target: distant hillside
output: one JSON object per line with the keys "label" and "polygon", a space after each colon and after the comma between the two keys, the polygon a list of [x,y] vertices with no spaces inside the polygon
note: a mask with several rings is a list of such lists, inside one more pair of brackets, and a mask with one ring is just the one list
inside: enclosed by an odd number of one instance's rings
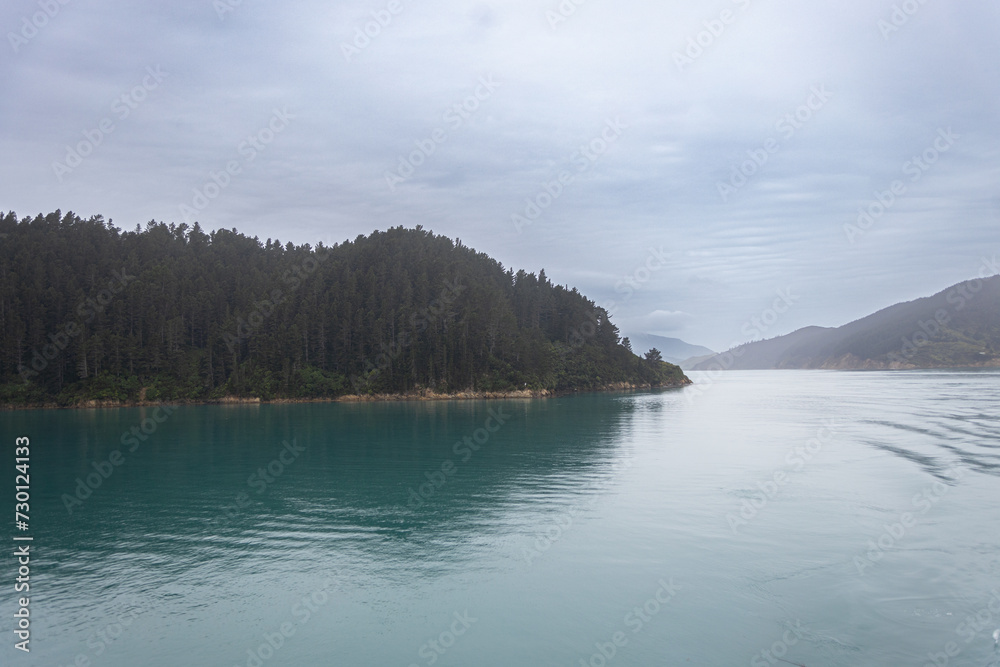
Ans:
{"label": "distant hillside", "polygon": [[750,343],[686,367],[690,370],[708,370],[720,367],[736,370],[763,369],[889,369],[1000,366],[1000,275],[960,283],[932,296],[898,304],[837,328],[807,327],[781,337]]}
{"label": "distant hillside", "polygon": [[716,354],[713,350],[699,345],[690,344],[680,339],[642,333],[628,335],[633,352],[641,356],[653,348],[659,349],[663,360],[676,364],[691,357]]}
{"label": "distant hillside", "polygon": [[291,398],[333,397],[346,394],[375,394],[585,390],[618,385],[675,386],[689,382],[677,367],[655,359],[642,359],[626,349],[607,313],[574,289],[552,284],[545,275],[513,270],[457,241],[420,229],[394,228],[331,246],[297,246],[220,229],[207,235],[197,226],[154,223],[123,232],[98,216],[87,220],[57,212],[19,221],[12,212],[0,218],[0,404],[77,404],[83,401],[217,400],[224,397]]}
{"label": "distant hillside", "polygon": [[715,357],[717,353],[713,352],[710,354],[702,355],[688,358],[676,364],[684,370],[691,370],[701,362]]}

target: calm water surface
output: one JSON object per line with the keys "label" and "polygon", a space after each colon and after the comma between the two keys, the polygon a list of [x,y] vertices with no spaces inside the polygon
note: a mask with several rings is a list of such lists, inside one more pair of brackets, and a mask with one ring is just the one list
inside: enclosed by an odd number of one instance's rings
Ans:
{"label": "calm water surface", "polygon": [[[0,495],[13,508],[13,438],[25,434],[32,440],[32,652],[27,656],[12,648],[14,558],[3,559],[0,613],[5,620],[0,665],[15,665],[161,666],[194,665],[503,666],[783,665],[907,665],[946,664],[985,666],[996,662],[992,632],[1000,626],[1000,374],[995,371],[871,372],[731,372],[716,379],[692,373],[697,385],[683,390],[512,401],[180,407],[142,441],[121,437],[153,416],[150,409],[0,412],[4,464]],[[124,460],[82,503],[65,507],[78,485],[118,448]]]}

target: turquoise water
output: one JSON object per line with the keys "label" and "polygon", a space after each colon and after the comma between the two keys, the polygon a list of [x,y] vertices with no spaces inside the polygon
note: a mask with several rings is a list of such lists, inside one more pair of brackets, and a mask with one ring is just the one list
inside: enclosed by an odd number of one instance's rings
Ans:
{"label": "turquoise water", "polygon": [[15,558],[2,559],[0,614],[4,619],[2,665],[219,666],[604,665],[989,665],[997,659],[992,635],[1000,621],[1000,372],[879,372],[763,371],[691,376],[697,384],[682,390],[509,401],[179,407],[171,414],[145,409],[0,412],[4,467],[0,495],[12,515],[14,437],[31,437],[31,654],[13,650]]}

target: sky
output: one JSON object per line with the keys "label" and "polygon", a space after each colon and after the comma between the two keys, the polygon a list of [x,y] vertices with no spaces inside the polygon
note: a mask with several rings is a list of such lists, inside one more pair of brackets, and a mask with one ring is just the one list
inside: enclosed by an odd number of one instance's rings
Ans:
{"label": "sky", "polygon": [[925,296],[977,275],[1000,248],[1000,6],[995,0],[680,1],[600,0],[484,1],[380,0],[265,2],[258,0],[5,0],[0,11],[0,209],[24,217],[58,210],[108,218],[123,229],[155,220],[230,229],[283,242],[329,244],[397,225],[422,227],[457,239],[515,269],[544,270],[552,281],[577,288],[610,311],[623,334],[643,332],[679,338],[717,350],[810,325],[838,326],[894,303]]}

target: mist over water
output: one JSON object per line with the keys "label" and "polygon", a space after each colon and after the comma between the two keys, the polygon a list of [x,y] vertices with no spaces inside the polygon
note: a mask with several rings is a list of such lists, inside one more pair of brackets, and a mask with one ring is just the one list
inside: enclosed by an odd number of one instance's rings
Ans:
{"label": "mist over water", "polygon": [[[993,634],[1000,622],[1000,372],[943,370],[899,372],[760,371],[691,376],[695,386],[659,392],[579,395],[543,400],[178,407],[136,444],[127,437],[153,413],[152,408],[0,412],[6,452],[20,434],[32,442],[32,651],[26,665],[70,665],[82,655],[94,666],[259,665],[581,665],[770,665],[779,658],[803,665],[925,665],[946,654],[950,664],[988,665],[996,658]],[[79,503],[78,487],[96,472],[101,482]],[[0,613],[10,619],[17,602],[5,588]],[[0,662],[14,664],[11,636],[0,649]],[[118,449],[125,461],[109,470],[100,466]],[[13,475],[3,476],[0,493],[13,496]]]}

